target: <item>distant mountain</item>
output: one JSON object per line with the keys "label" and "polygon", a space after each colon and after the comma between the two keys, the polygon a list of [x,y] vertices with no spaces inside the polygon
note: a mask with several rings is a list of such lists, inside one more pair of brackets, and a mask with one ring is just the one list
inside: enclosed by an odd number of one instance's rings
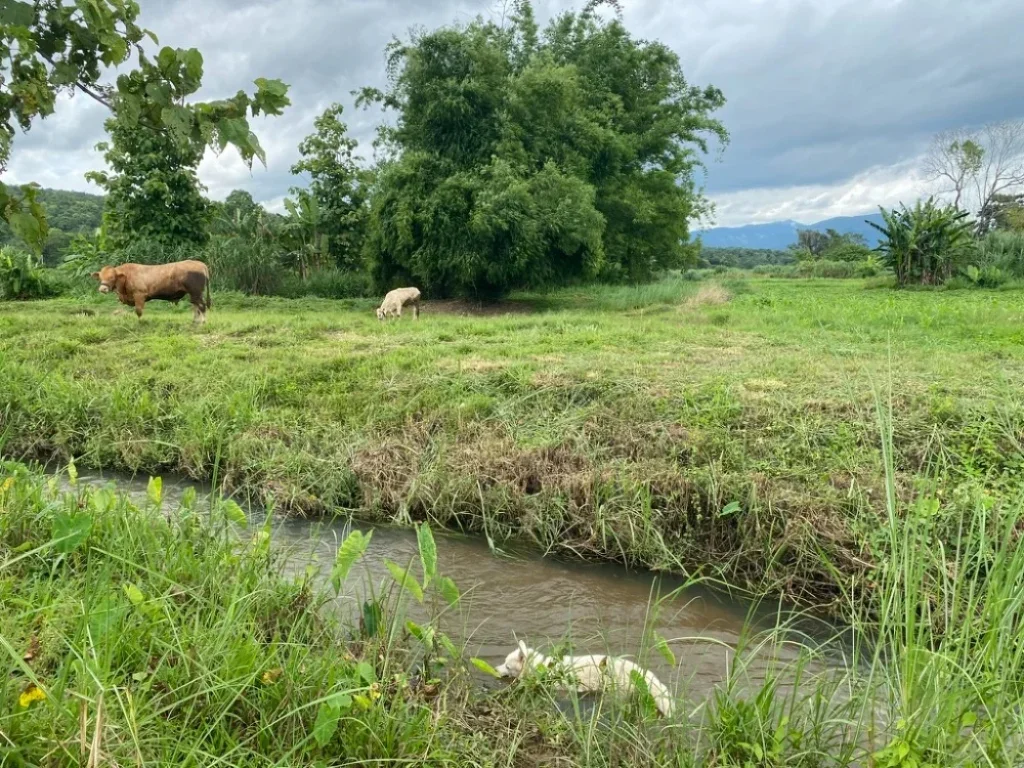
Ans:
{"label": "distant mountain", "polygon": [[803,224],[790,220],[734,227],[718,227],[695,233],[700,236],[705,247],[749,248],[782,250],[797,242],[797,231],[803,229],[812,229],[823,232],[830,228],[844,234],[854,233],[862,235],[871,247],[876,246],[879,240],[879,233],[867,224],[865,220],[881,224],[882,220],[878,212],[856,216],[835,217],[812,224]]}

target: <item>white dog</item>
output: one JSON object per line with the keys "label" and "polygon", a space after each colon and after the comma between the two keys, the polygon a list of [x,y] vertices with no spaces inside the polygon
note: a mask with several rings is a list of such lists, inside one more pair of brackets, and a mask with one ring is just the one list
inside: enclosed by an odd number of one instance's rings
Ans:
{"label": "white dog", "polygon": [[634,672],[644,680],[659,712],[665,716],[671,716],[674,710],[674,704],[668,690],[653,673],[626,659],[599,655],[571,656],[560,659],[545,656],[530,648],[521,640],[517,649],[508,654],[504,662],[495,670],[503,677],[519,678],[528,670],[550,669],[565,676],[575,683],[577,692],[599,692],[607,688],[625,691],[632,689],[634,682],[632,676]]}
{"label": "white dog", "polygon": [[386,294],[381,305],[376,311],[378,319],[383,320],[390,316],[401,317],[403,307],[410,306],[413,312],[414,319],[418,319],[421,294],[420,290],[413,287],[395,289]]}

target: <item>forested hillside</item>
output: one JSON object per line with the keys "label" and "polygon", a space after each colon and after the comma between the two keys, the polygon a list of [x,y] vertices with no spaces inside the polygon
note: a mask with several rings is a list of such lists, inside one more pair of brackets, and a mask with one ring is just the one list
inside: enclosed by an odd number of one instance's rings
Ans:
{"label": "forested hillside", "polygon": [[[43,249],[43,260],[49,267],[59,263],[72,239],[75,234],[94,231],[101,224],[104,202],[104,197],[90,193],[53,189],[40,189],[37,194],[37,199],[44,207],[49,228],[49,234]],[[14,235],[6,221],[0,220],[0,245],[22,241]]]}

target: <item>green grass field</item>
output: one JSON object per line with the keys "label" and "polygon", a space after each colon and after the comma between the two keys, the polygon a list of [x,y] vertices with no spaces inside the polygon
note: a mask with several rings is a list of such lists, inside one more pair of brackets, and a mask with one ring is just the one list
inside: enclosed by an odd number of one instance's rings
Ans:
{"label": "green grass field", "polygon": [[1024,419],[1024,296],[1014,292],[895,292],[854,281],[740,281],[722,286],[669,281],[642,288],[601,288],[525,297],[475,315],[472,307],[429,304],[420,320],[378,324],[371,304],[215,297],[208,325],[194,328],[187,308],[152,303],[142,323],[101,298],[0,304],[0,426],[7,456],[70,459],[91,467],[183,474],[265,498],[282,510],[318,514],[346,508],[369,520],[430,521],[491,535],[523,534],[550,548],[681,571],[710,565],[731,582],[824,605],[861,580],[877,549],[871,540],[885,507],[879,407],[892,410],[897,492],[904,501],[924,494],[952,510],[988,495],[1000,500],[1020,486]]}
{"label": "green grass field", "polygon": [[[789,596],[850,620],[852,653],[813,678],[814,650],[751,693],[725,685],[707,700],[686,700],[671,722],[655,722],[642,702],[558,711],[543,681],[489,692],[458,648],[443,647],[441,615],[412,631],[395,590],[382,597],[381,632],[321,610],[333,595],[310,576],[288,577],[268,536],[238,527],[238,511],[216,505],[208,522],[193,501],[161,515],[158,489],[142,507],[104,491],[61,492],[35,470],[0,464],[0,764],[344,765],[356,763],[513,766],[1019,766],[1024,668],[1024,549],[1018,546],[1021,528],[1022,326],[1024,295],[1014,292],[895,292],[851,281],[690,283],[670,281],[638,289],[595,289],[521,298],[486,311],[455,304],[428,306],[420,322],[377,323],[370,304],[215,297],[208,325],[194,329],[188,309],[152,306],[142,324],[98,298],[0,305],[0,427],[5,455],[152,473],[181,472],[270,500],[282,511],[322,514],[345,508],[371,521],[430,522],[500,536],[524,535],[551,549],[709,575],[762,594]],[[786,694],[778,685],[796,674],[804,683]]]}

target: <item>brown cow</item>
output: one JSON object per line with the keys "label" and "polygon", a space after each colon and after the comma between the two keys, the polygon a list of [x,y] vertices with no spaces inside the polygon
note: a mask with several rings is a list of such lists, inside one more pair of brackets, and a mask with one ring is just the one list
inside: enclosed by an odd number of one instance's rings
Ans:
{"label": "brown cow", "polygon": [[134,305],[136,314],[141,319],[146,300],[166,300],[176,304],[187,295],[193,306],[194,322],[205,322],[207,309],[211,306],[208,267],[200,261],[187,260],[161,265],[126,264],[116,267],[105,266],[90,276],[99,280],[99,292],[106,293],[116,290],[120,303],[130,306]]}

